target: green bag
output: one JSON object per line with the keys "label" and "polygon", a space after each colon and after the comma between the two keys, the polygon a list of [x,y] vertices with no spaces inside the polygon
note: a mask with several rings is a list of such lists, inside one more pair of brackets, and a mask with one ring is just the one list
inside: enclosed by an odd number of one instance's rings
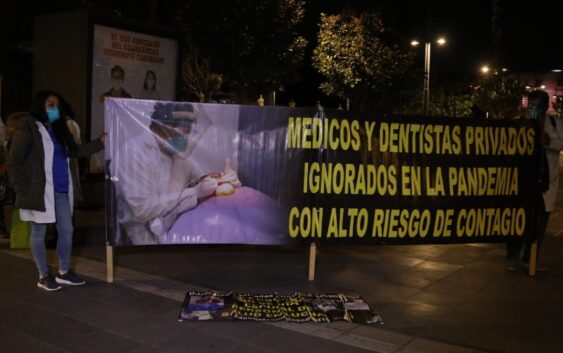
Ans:
{"label": "green bag", "polygon": [[10,249],[30,249],[31,226],[31,222],[22,221],[20,217],[20,210],[15,208],[14,207],[12,214],[11,228],[10,235]]}

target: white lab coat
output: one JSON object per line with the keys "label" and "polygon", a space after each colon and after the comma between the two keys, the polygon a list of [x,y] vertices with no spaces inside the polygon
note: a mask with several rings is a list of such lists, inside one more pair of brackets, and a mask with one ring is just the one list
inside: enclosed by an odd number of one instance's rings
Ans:
{"label": "white lab coat", "polygon": [[[44,212],[40,211],[25,209],[20,209],[20,218],[24,221],[31,221],[37,223],[56,223],[54,192],[53,171],[54,146],[48,131],[41,122],[36,122],[40,133],[42,137],[42,141],[44,152],[44,167],[46,184],[45,187],[44,201],[46,210]],[[68,192],[71,209],[71,215],[73,211],[74,194],[73,187],[72,176],[70,172],[70,159],[67,157],[67,164],[69,180],[68,182],[69,192]]]}
{"label": "white lab coat", "polygon": [[554,210],[557,197],[557,193],[559,182],[559,161],[560,151],[563,150],[563,125],[560,119],[555,118],[556,124],[555,128],[550,119],[546,117],[544,123],[544,132],[549,136],[550,140],[549,145],[545,146],[544,145],[549,169],[549,188],[543,195],[546,212],[550,212]]}
{"label": "white lab coat", "polygon": [[[157,244],[157,236],[148,230],[147,224],[157,218],[165,215],[178,205],[182,191],[186,190],[189,183],[198,179],[202,174],[198,167],[190,160],[182,156],[171,157],[161,151],[154,135],[143,132],[141,135],[126,141],[116,154],[110,165],[113,183],[116,187],[117,203],[117,221],[124,227],[130,240],[135,244]],[[191,188],[189,192],[183,194],[189,197],[183,201],[184,205],[188,205],[188,209],[197,206],[197,198],[195,189]]]}

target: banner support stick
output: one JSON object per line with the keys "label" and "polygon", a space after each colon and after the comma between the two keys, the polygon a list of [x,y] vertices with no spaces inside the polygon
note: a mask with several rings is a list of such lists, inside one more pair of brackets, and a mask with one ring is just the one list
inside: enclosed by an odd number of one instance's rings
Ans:
{"label": "banner support stick", "polygon": [[316,244],[313,242],[310,243],[309,256],[309,264],[308,279],[309,281],[313,281],[315,280],[316,260]]}
{"label": "banner support stick", "polygon": [[106,279],[107,283],[114,283],[114,253],[113,246],[109,245],[106,245]]}
{"label": "banner support stick", "polygon": [[535,276],[537,263],[537,253],[538,249],[537,242],[535,242],[531,244],[530,255],[530,259],[528,273],[531,276]]}

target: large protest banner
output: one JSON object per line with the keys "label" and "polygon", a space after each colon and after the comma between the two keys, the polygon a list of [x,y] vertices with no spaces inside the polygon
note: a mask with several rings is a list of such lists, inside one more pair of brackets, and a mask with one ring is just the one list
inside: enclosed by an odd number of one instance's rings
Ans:
{"label": "large protest banner", "polygon": [[[160,100],[174,100],[176,96],[176,89],[178,49],[178,43],[176,39],[163,37],[151,34],[129,31],[119,28],[104,26],[96,24],[93,28],[93,32],[91,80],[91,119],[89,128],[91,140],[97,138],[104,131],[104,102],[107,97],[114,97]],[[103,171],[103,155],[97,154],[91,159],[91,172]]]}
{"label": "large protest banner", "polygon": [[404,244],[483,242],[500,242],[519,237],[533,237],[538,190],[539,155],[536,136],[538,123],[529,119],[475,120],[455,118],[388,117],[339,111],[321,113],[304,108],[265,107],[122,99],[107,99],[105,107],[105,119],[110,141],[106,148],[108,216],[108,242],[112,245],[183,244],[255,244],[274,245],[298,241]]}

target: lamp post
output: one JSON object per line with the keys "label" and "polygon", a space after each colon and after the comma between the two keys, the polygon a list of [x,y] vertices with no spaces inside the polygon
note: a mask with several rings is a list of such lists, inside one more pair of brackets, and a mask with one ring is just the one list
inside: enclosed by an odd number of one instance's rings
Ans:
{"label": "lamp post", "polygon": [[[430,102],[430,73],[431,45],[431,41],[425,41],[425,49],[424,72],[423,95],[423,115],[428,117]],[[439,37],[436,41],[437,46],[442,46],[446,44],[446,39],[443,37]],[[417,40],[412,40],[410,44],[414,47],[418,46],[421,43]]]}

